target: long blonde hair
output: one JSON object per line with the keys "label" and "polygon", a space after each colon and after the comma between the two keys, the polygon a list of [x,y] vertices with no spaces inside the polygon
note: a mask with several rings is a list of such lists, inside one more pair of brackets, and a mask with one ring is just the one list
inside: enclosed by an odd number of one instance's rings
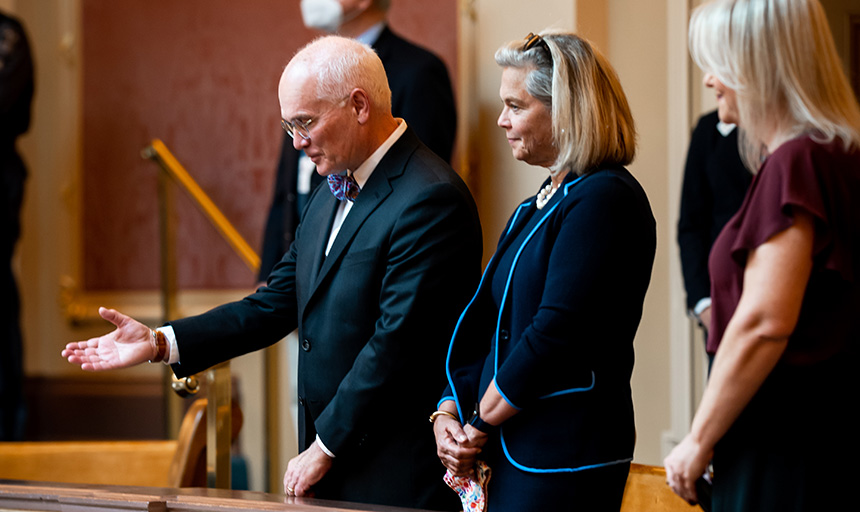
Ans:
{"label": "long blonde hair", "polygon": [[692,57],[703,71],[711,73],[724,84],[736,92],[742,144],[741,155],[748,167],[756,172],[761,163],[762,145],[767,137],[780,142],[808,133],[821,143],[840,139],[846,150],[860,147],[860,109],[841,65],[823,9],[817,0],[716,0],[698,7],[692,14],[689,29],[689,46]]}

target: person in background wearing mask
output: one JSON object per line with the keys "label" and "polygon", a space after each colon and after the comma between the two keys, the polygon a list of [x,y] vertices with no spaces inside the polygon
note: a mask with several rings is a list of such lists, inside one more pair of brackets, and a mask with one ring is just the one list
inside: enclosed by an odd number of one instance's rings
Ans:
{"label": "person in background wearing mask", "polygon": [[[391,30],[385,22],[391,0],[301,0],[302,20],[307,27],[356,39],[371,46],[379,56],[386,71],[392,95],[392,114],[406,120],[422,142],[446,161],[451,161],[456,132],[456,113],[454,96],[445,64],[434,54],[405,40]],[[289,249],[309,194],[324,180],[315,170],[314,164],[302,151],[294,149],[291,139],[285,136],[276,173],[275,189],[265,228],[259,280],[265,281],[274,266]]]}

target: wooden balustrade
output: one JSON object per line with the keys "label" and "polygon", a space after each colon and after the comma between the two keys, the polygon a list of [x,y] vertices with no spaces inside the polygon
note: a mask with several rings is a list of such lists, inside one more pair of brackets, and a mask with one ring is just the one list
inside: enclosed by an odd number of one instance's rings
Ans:
{"label": "wooden balustrade", "polygon": [[[0,510],[28,512],[242,512],[261,511],[282,512],[355,511],[378,512],[397,512],[405,509],[300,498],[289,498],[282,495],[243,491],[197,488],[133,487],[109,485],[41,483],[0,479]],[[664,468],[632,464],[620,512],[693,512],[695,509],[673,494],[666,484]],[[111,472],[119,482],[125,474],[136,470],[132,467],[113,467]]]}

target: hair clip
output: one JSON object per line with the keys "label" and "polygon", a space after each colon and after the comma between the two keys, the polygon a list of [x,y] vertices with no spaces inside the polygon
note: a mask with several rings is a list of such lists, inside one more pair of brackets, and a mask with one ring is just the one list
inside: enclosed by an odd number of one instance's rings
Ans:
{"label": "hair clip", "polygon": [[525,38],[525,42],[522,48],[522,51],[525,52],[537,46],[541,47],[551,54],[548,45],[544,39],[539,35],[530,32]]}

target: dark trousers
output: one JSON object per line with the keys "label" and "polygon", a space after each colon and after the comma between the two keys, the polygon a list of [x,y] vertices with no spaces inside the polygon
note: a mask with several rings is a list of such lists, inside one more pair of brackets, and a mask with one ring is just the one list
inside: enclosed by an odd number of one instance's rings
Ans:
{"label": "dark trousers", "polygon": [[714,512],[764,511],[769,510],[784,512],[847,510],[855,508],[855,466],[860,453],[860,446],[854,414],[856,400],[855,357],[837,357],[830,361],[803,368],[778,366],[714,450],[714,482],[712,503]]}

